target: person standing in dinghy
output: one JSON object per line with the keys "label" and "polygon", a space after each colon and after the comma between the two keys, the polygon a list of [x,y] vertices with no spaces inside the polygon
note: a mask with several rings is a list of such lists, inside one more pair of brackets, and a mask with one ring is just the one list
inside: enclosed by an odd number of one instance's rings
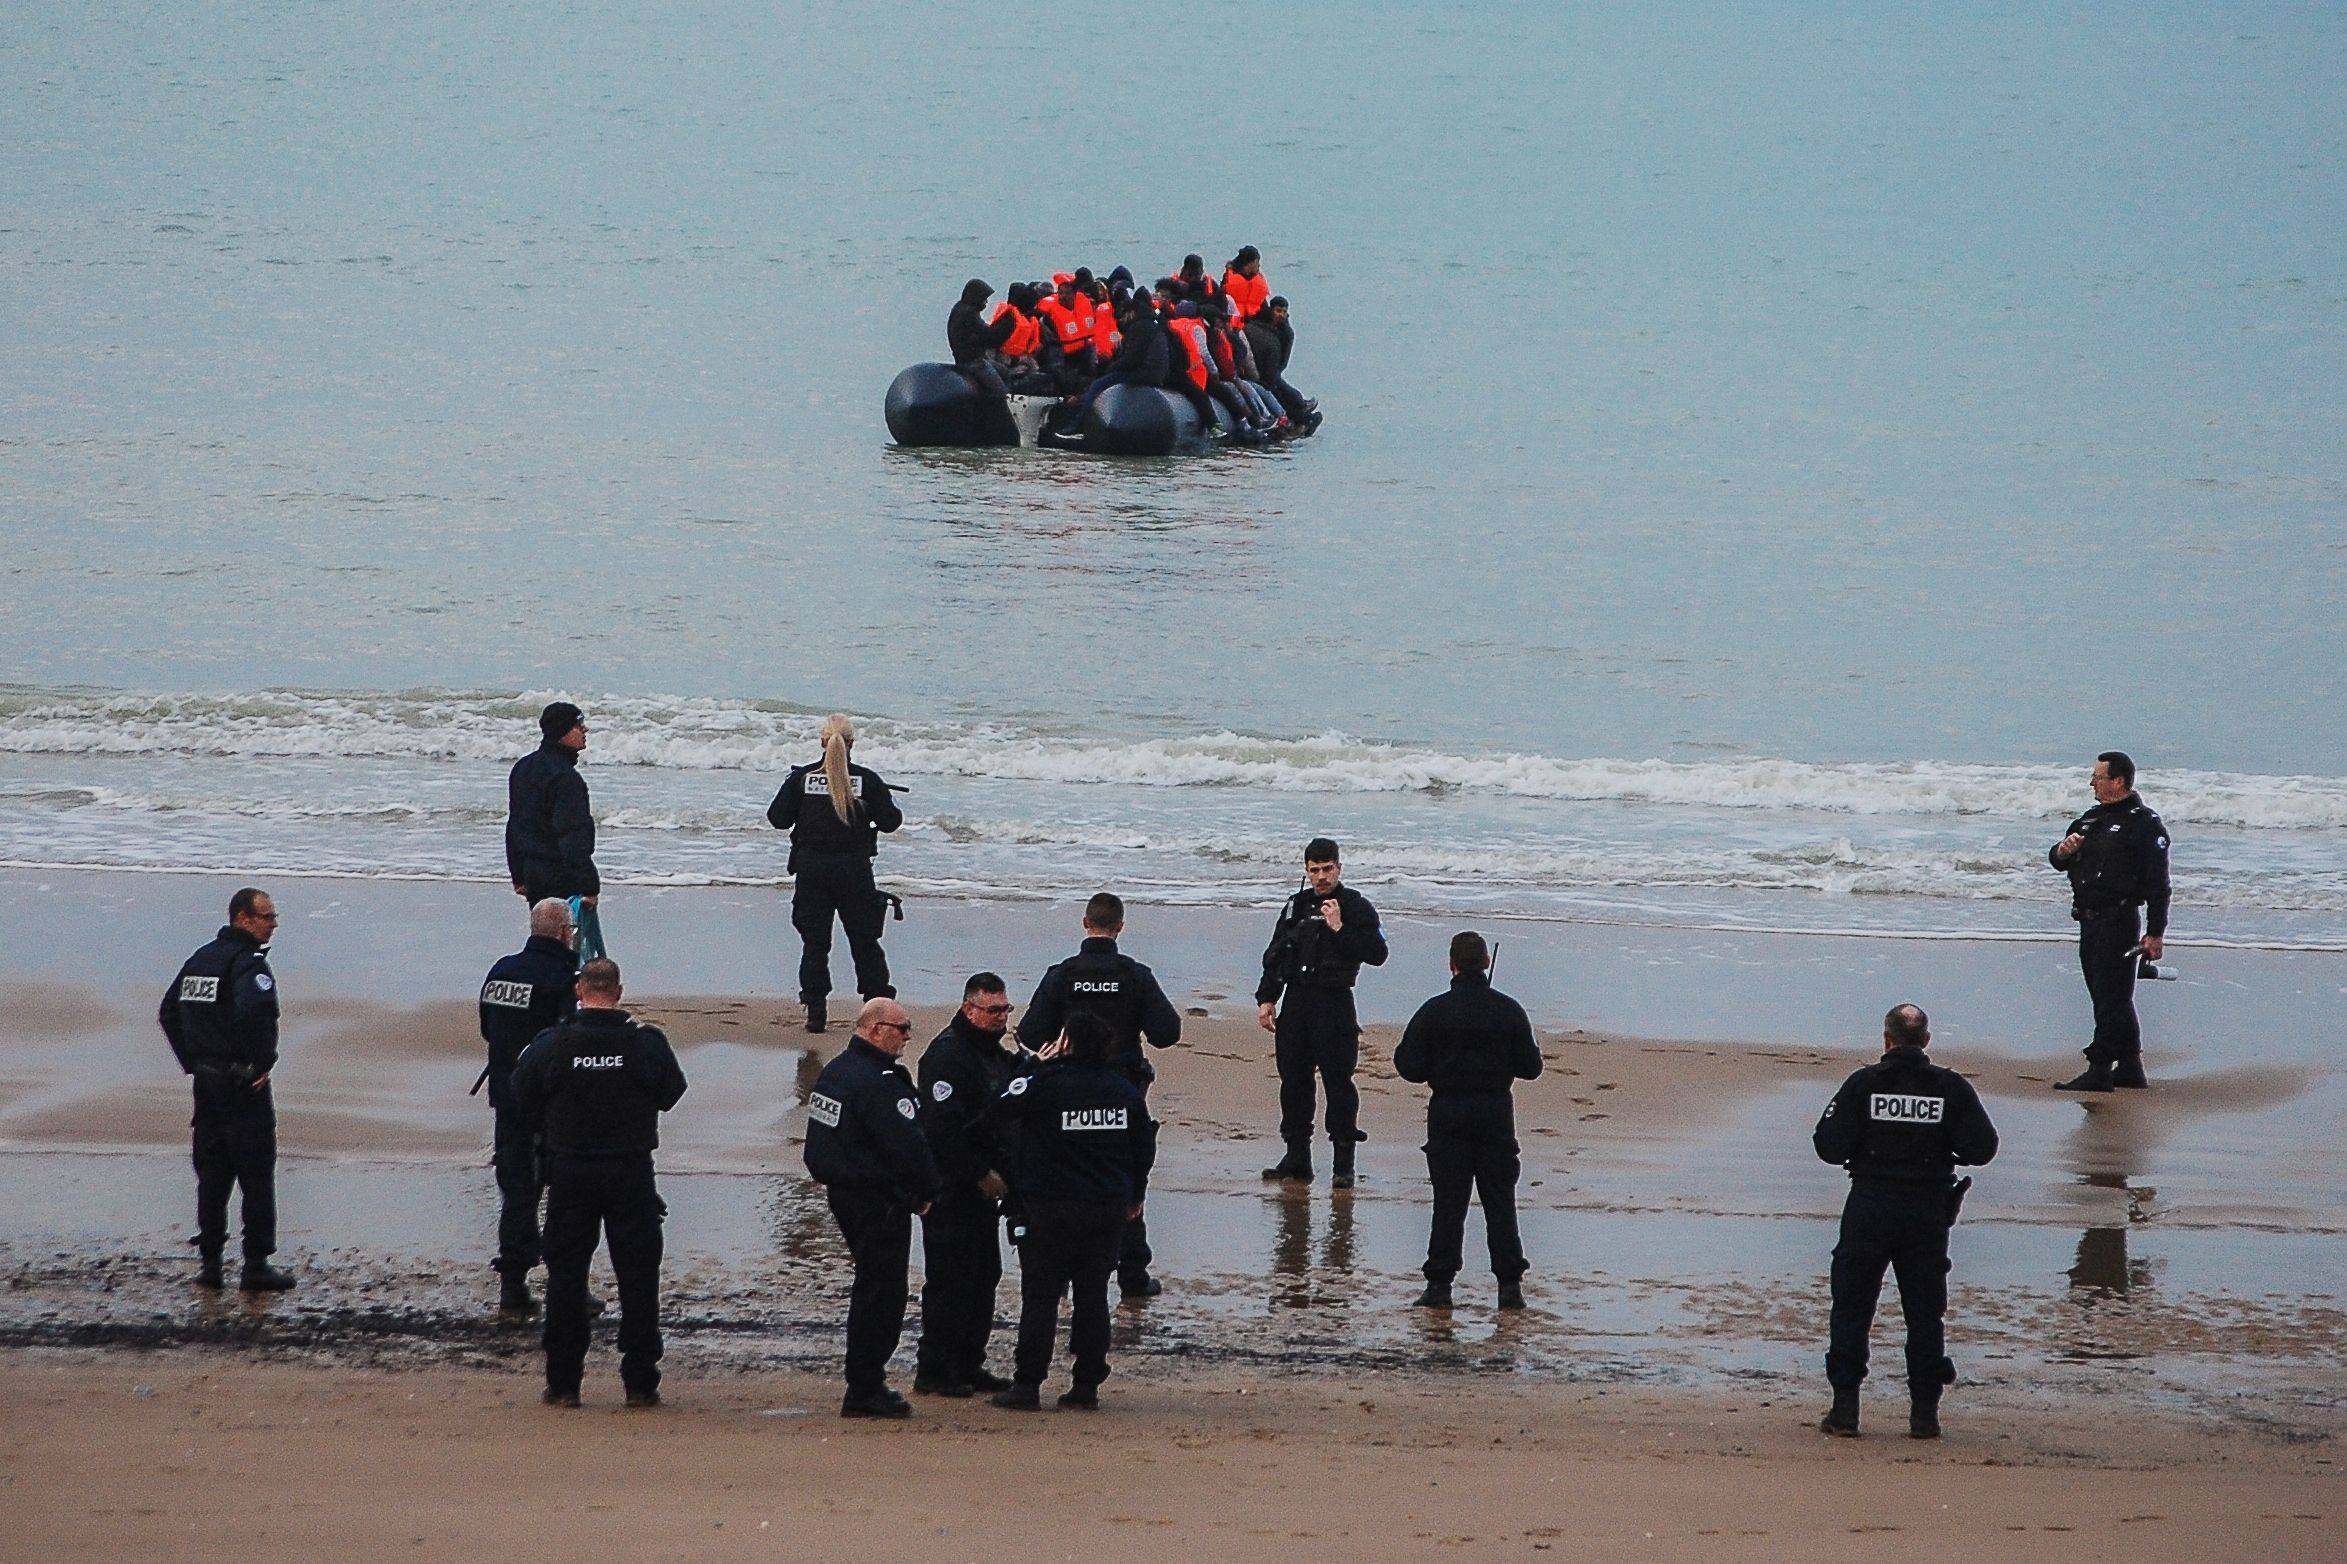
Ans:
{"label": "person standing in dinghy", "polygon": [[873,770],[848,763],[855,727],[847,715],[836,713],[826,719],[821,732],[822,760],[792,769],[767,812],[771,826],[792,832],[788,871],[795,877],[791,919],[803,942],[798,983],[809,1032],[821,1033],[826,1027],[833,923],[835,916],[847,935],[859,993],[865,999],[895,996],[880,938],[889,901],[874,886],[872,868],[879,834],[898,830],[904,819],[888,785]]}

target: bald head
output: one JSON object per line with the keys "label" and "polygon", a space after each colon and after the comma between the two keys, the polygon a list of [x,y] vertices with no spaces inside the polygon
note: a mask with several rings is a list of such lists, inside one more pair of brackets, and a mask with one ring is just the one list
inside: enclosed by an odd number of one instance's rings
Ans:
{"label": "bald head", "polygon": [[1886,1015],[1884,1023],[1884,1045],[1886,1049],[1901,1047],[1927,1048],[1930,1040],[1928,1017],[1920,1007],[1909,1003],[1893,1007]]}
{"label": "bald head", "polygon": [[530,910],[530,932],[532,936],[551,938],[569,945],[572,939],[573,927],[567,899],[547,898],[534,903]]}
{"label": "bald head", "polygon": [[859,1010],[854,1029],[855,1035],[891,1057],[901,1054],[908,1042],[911,1028],[908,1014],[895,1000],[883,997],[869,1000]]}

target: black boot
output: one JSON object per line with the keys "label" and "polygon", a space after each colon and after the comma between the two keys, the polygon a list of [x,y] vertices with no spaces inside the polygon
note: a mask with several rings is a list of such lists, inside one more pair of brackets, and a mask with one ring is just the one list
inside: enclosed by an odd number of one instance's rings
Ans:
{"label": "black boot", "polygon": [[1355,1184],[1355,1144],[1349,1141],[1333,1146],[1331,1189],[1352,1189]]}
{"label": "black boot", "polygon": [[1422,1293],[1414,1300],[1413,1307],[1429,1309],[1449,1310],[1453,1307],[1452,1286],[1450,1280],[1430,1280]]}
{"label": "black boot", "polygon": [[805,1001],[805,1030],[810,1033],[817,1034],[823,1033],[827,1026],[827,1007],[825,998],[813,998]]}
{"label": "black boot", "polygon": [[895,1419],[909,1417],[913,1411],[910,1405],[900,1394],[885,1386],[869,1390],[848,1390],[843,1397],[841,1415],[845,1418],[864,1418]]}
{"label": "black boot", "polygon": [[1857,1437],[1859,1433],[1858,1409],[1859,1395],[1856,1386],[1847,1389],[1835,1388],[1831,1407],[1822,1419],[1819,1426],[1823,1432],[1836,1437]]}
{"label": "black boot", "polygon": [[296,1287],[296,1279],[288,1273],[270,1266],[266,1261],[246,1261],[240,1274],[239,1289],[246,1292],[284,1292]]}
{"label": "black boot", "polygon": [[2101,1060],[2089,1061],[2087,1069],[2077,1077],[2057,1084],[2054,1089],[2064,1091],[2106,1093],[2114,1089],[2114,1070],[2110,1062]]}
{"label": "black boot", "polygon": [[1938,1396],[1927,1398],[1916,1398],[1911,1401],[1909,1433],[1912,1439],[1936,1439],[1942,1436],[1937,1414]]}
{"label": "black boot", "polygon": [[1527,1307],[1520,1279],[1510,1279],[1499,1282],[1496,1307],[1504,1311],[1521,1311]]}
{"label": "black boot", "polygon": [[535,1316],[538,1311],[538,1302],[529,1289],[525,1270],[518,1268],[502,1269],[500,1275],[499,1313],[510,1320],[519,1321]]}
{"label": "black boot", "polygon": [[1296,1181],[1308,1183],[1313,1179],[1309,1141],[1288,1142],[1285,1155],[1276,1163],[1262,1170],[1262,1178],[1268,1181]]}
{"label": "black boot", "polygon": [[206,1253],[201,1256],[198,1285],[216,1291],[222,1289],[225,1284],[222,1257],[217,1253]]}
{"label": "black boot", "polygon": [[2112,1086],[2121,1089],[2147,1089],[2148,1083],[2140,1056],[2115,1062],[2112,1072]]}
{"label": "black boot", "polygon": [[1039,1389],[1034,1385],[1015,1383],[989,1397],[990,1405],[1007,1410],[1022,1411],[1034,1411],[1040,1408]]}

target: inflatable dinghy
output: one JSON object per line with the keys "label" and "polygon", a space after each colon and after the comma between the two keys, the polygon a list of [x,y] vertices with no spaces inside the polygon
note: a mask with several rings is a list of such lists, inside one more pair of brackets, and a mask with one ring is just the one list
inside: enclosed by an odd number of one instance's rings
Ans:
{"label": "inflatable dinghy", "polygon": [[1164,456],[1184,449],[1203,450],[1232,433],[1226,410],[1212,402],[1213,423],[1203,423],[1195,406],[1185,396],[1153,387],[1115,384],[1093,399],[1079,430],[1045,432],[1046,415],[1057,405],[1055,397],[1013,395],[1006,400],[987,393],[973,377],[949,364],[929,363],[910,366],[891,383],[883,405],[887,428],[898,445],[926,447],[995,447],[1025,444],[1114,455]]}

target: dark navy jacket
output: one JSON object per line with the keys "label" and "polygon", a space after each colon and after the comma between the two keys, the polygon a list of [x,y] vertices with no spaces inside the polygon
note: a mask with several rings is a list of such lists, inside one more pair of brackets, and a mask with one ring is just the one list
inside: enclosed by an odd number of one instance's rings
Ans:
{"label": "dark navy jacket", "polygon": [[2048,862],[2071,877],[2074,916],[2142,904],[2146,909],[2145,934],[2152,937],[2165,936],[2170,906],[2169,837],[2162,820],[2132,792],[2125,798],[2109,804],[2097,804],[2071,823],[2063,837],[2076,832],[2084,838],[2078,851],[2066,864],[2058,858],[2059,842],[2048,853]]}
{"label": "dark navy jacket", "polygon": [[1182,1020],[1148,967],[1120,953],[1113,938],[1086,937],[1077,955],[1052,966],[1043,976],[1018,1027],[1019,1038],[1030,1050],[1037,1050],[1058,1038],[1068,1015],[1083,1010],[1097,1015],[1109,1024],[1112,1038],[1108,1063],[1142,1083],[1154,1079],[1155,1071],[1140,1051],[1143,1041],[1160,1050],[1179,1042]]}
{"label": "dark navy jacket", "polygon": [[487,1048],[487,1078],[491,1104],[502,1109],[509,1104],[508,1078],[522,1051],[541,1033],[570,1016],[577,1009],[574,953],[562,941],[533,934],[521,951],[505,956],[491,967],[479,996],[479,1027]]}
{"label": "dark navy jacket", "polygon": [[1015,1131],[1012,1169],[1007,1170],[1012,1189],[1030,1213],[1040,1204],[1069,1203],[1129,1206],[1142,1202],[1155,1153],[1156,1124],[1149,1116],[1143,1092],[1118,1069],[1058,1059],[1009,1081],[993,1111]]}
{"label": "dark navy jacket", "polygon": [[648,1156],[658,1145],[658,1115],[676,1104],[687,1084],[668,1041],[660,1029],[633,1021],[623,1009],[582,1007],[568,1020],[544,1032],[524,1049],[509,1078],[513,1102],[540,1120],[550,1161]]}
{"label": "dark navy jacket", "polygon": [[920,1100],[903,1065],[859,1036],[823,1068],[809,1094],[804,1162],[815,1181],[829,1188],[886,1192],[914,1210],[935,1200],[940,1185],[935,1161],[920,1128]]}
{"label": "dark navy jacket", "polygon": [[990,1037],[976,1030],[959,1011],[922,1054],[918,1073],[922,1128],[937,1165],[941,1183],[940,1204],[967,1208],[993,1205],[975,1186],[988,1172],[1007,1173],[1004,1150],[987,1110],[1010,1080],[1034,1062],[1007,1039]]}
{"label": "dark navy jacket", "polygon": [[1351,990],[1363,965],[1383,965],[1389,950],[1372,903],[1341,883],[1330,898],[1338,902],[1344,926],[1332,932],[1318,914],[1324,898],[1306,886],[1287,902],[1262,958],[1263,975],[1254,994],[1258,1003],[1277,1003],[1283,991]]}
{"label": "dark navy jacket", "polygon": [[1889,1048],[1880,1060],[1848,1076],[1819,1120],[1812,1139],[1821,1160],[1847,1167],[1854,1181],[1948,1187],[1956,1164],[1987,1164],[1998,1150],[1998,1136],[1971,1084],[1954,1071],[1931,1063],[1922,1048]]}
{"label": "dark navy jacket", "polygon": [[827,780],[820,763],[793,768],[768,809],[768,820],[775,828],[791,831],[790,867],[793,873],[802,854],[872,858],[877,854],[877,835],[900,829],[904,819],[888,785],[868,767],[849,765],[850,785],[863,809],[859,823],[852,826],[840,820],[829,799]]}
{"label": "dark navy jacket", "polygon": [[181,966],[159,1005],[158,1021],[184,1073],[223,1081],[235,1073],[244,1083],[273,1069],[278,1059],[279,995],[267,959],[267,947],[247,932],[226,924]]}
{"label": "dark navy jacket", "polygon": [[1405,1080],[1430,1084],[1435,1096],[1510,1093],[1516,1080],[1537,1078],[1544,1064],[1526,1014],[1515,1000],[1493,988],[1485,974],[1455,974],[1449,991],[1427,1001],[1410,1020],[1392,1058],[1396,1072]]}
{"label": "dark navy jacket", "polygon": [[549,741],[516,763],[509,776],[509,817],[506,830],[506,854],[510,880],[546,897],[600,895],[600,879],[593,860],[596,834],[585,779],[579,774],[576,753]]}

